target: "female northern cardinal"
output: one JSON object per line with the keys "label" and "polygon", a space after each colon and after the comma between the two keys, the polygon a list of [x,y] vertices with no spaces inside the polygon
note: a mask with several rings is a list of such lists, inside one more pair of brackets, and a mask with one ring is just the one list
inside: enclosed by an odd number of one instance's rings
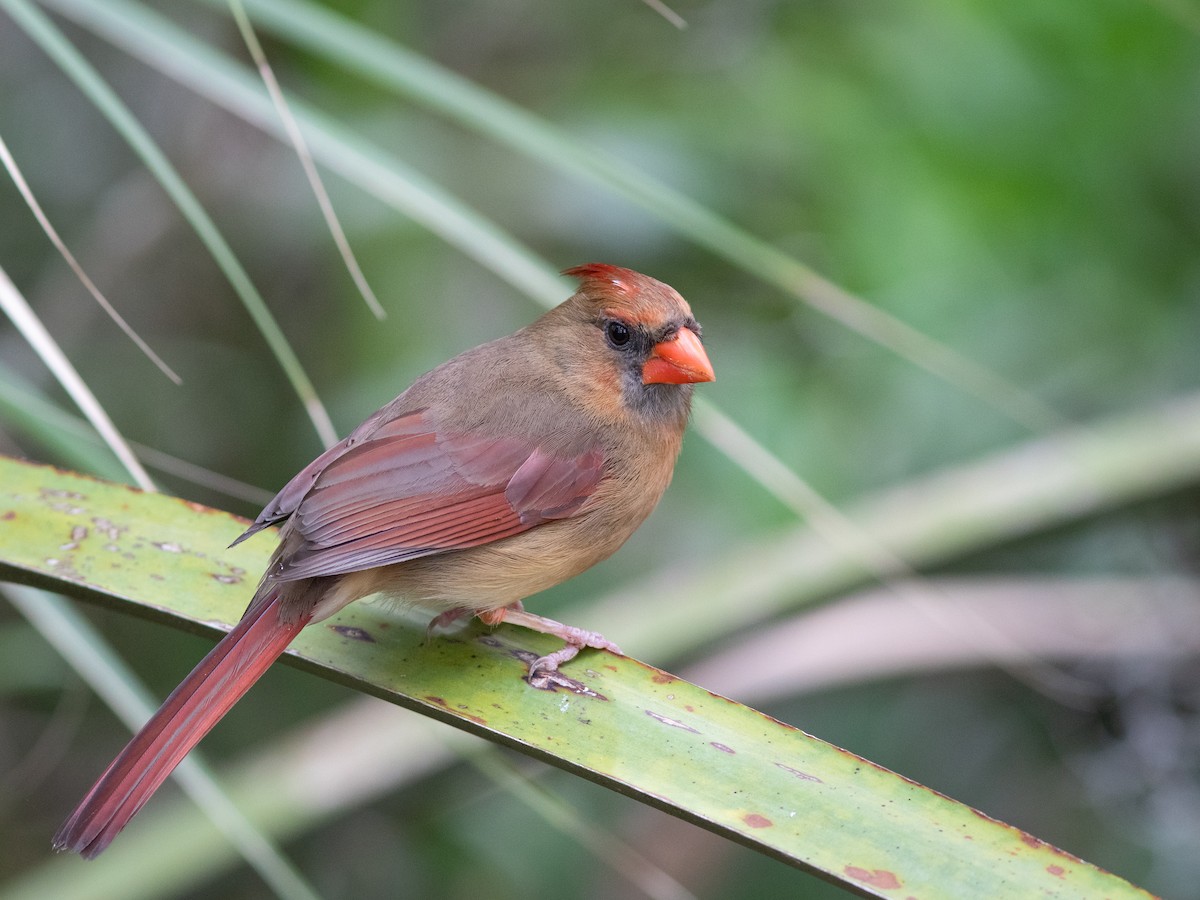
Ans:
{"label": "female northern cardinal", "polygon": [[55,847],[93,857],[102,852],[181,760],[267,669],[305,625],[328,617],[355,600],[379,592],[437,612],[430,628],[469,613],[489,624],[509,622],[562,637],[567,645],[531,664],[529,677],[546,679],[584,646],[620,652],[604,637],[526,613],[520,600],[584,571],[619,548],[656,505],[670,480],[688,416],[693,383],[715,378],[688,304],[671,287],[632,270],[590,263],[565,272],[583,282],[575,295],[522,330],[463,353],[428,373],[295,476],[235,543],[280,522],[280,543],[243,618],[194,669],[103,774],[53,839]]}

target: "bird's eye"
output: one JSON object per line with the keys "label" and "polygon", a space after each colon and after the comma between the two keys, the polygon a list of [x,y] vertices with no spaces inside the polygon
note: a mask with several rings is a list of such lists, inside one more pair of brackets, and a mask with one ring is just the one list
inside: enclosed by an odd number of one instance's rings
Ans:
{"label": "bird's eye", "polygon": [[605,328],[605,333],[608,341],[614,348],[621,348],[628,344],[632,336],[630,328],[626,325],[618,321],[609,321]]}

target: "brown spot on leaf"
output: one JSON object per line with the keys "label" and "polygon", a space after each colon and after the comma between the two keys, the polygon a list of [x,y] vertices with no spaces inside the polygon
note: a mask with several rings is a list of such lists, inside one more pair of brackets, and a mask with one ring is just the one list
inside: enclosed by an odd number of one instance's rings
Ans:
{"label": "brown spot on leaf", "polygon": [[652,718],[666,725],[693,733],[700,734],[698,730],[684,723],[648,709],[643,711]]}
{"label": "brown spot on leaf", "polygon": [[[535,675],[526,674],[522,677],[525,682],[535,689],[553,693],[561,689],[580,696],[606,701],[607,697],[597,691],[593,690],[583,683],[566,675],[559,671],[549,671],[541,670]],[[531,668],[533,663],[539,658],[535,653],[521,649],[514,649],[509,652]]]}
{"label": "brown spot on leaf", "polygon": [[802,780],[819,783],[823,783],[822,779],[815,776],[778,762],[774,764],[779,768],[789,773]]}
{"label": "brown spot on leaf", "polygon": [[715,741],[710,743],[709,745],[722,752],[735,755],[736,751],[724,744]]}
{"label": "brown spot on leaf", "polygon": [[481,725],[487,725],[487,720],[481,717],[465,712],[465,707],[452,708],[445,698],[435,695],[427,695],[423,698],[426,702],[440,707],[458,717],[469,720]]}
{"label": "brown spot on leaf", "polygon": [[773,827],[773,822],[768,818],[758,814],[751,813],[743,816],[743,820],[748,827],[755,828],[762,828]]}
{"label": "brown spot on leaf", "polygon": [[16,513],[11,510],[7,510],[0,518],[5,521],[10,521],[16,518]]}
{"label": "brown spot on leaf", "polygon": [[901,887],[901,883],[894,873],[881,869],[869,870],[855,866],[846,866],[843,871],[846,876],[879,889],[888,890],[893,890]]}
{"label": "brown spot on leaf", "polygon": [[561,689],[579,696],[608,701],[606,696],[590,688],[585,684],[558,671],[547,671],[541,670],[534,674],[526,674],[523,678],[531,687],[553,693]]}
{"label": "brown spot on leaf", "polygon": [[45,488],[41,488],[40,492],[43,496],[60,498],[81,499],[85,499],[85,495],[81,493],[59,489]]}
{"label": "brown spot on leaf", "polygon": [[665,672],[659,671],[652,674],[652,681],[657,684],[665,684],[672,683],[679,680],[677,677]]}
{"label": "brown spot on leaf", "polygon": [[119,540],[124,529],[104,517],[93,517],[92,521],[97,531],[105,535],[111,541],[115,541]]}
{"label": "brown spot on leaf", "polygon": [[[987,822],[1010,833],[1027,846],[1035,850],[1047,852],[1065,860],[1078,863],[1083,863],[1079,858],[1019,829],[995,819],[971,807],[970,812]],[[1021,851],[1013,845],[1013,849],[1008,851],[1009,855],[1015,855]]]}
{"label": "brown spot on leaf", "polygon": [[1054,865],[1050,865],[1046,867],[1046,871],[1053,876],[1061,878],[1065,875],[1065,870],[1062,866]]}
{"label": "brown spot on leaf", "polygon": [[368,632],[361,628],[353,626],[337,625],[331,625],[330,628],[341,636],[351,639],[364,642],[375,642],[374,639]]}

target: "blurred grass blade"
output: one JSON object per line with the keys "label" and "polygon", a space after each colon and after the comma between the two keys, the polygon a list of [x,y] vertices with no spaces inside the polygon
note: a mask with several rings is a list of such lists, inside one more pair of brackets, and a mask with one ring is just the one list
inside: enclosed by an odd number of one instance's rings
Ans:
{"label": "blurred grass blade", "polygon": [[471,765],[510,794],[514,796],[555,829],[566,834],[638,889],[639,893],[652,900],[698,900],[695,895],[659,866],[648,859],[634,846],[600,827],[593,825],[566,801],[543,788],[521,772],[507,759],[487,751],[468,754],[466,758]]}
{"label": "blurred grass blade", "polygon": [[681,30],[687,28],[687,23],[685,19],[671,8],[662,0],[642,0],[646,5],[675,27]]}
{"label": "blurred grass blade", "polygon": [[0,268],[0,307],[62,385],[126,469],[144,490],[155,490],[152,481],[99,402],[4,271]]}
{"label": "blurred grass blade", "polygon": [[[462,756],[488,770],[497,748],[473,736],[430,719],[389,708],[371,696],[343,706],[265,745],[223,773],[222,785],[237,807],[279,842],[313,831],[319,824],[363,806],[456,763]],[[131,828],[99,858],[89,862],[87,884],[79,884],[76,860],[57,856],[0,888],[1,900],[143,900],[195,890],[237,864],[237,851],[193,805],[179,796],[164,795],[139,814],[139,826]],[[506,768],[493,773],[523,801],[529,801],[554,820],[571,819],[565,827],[598,856],[609,857],[619,852],[611,835],[599,834],[586,822],[575,821],[578,812],[549,796]],[[652,867],[629,873],[650,897],[683,899],[685,895],[668,875]],[[637,860],[625,856],[621,862],[629,868]]]}
{"label": "blurred grass blade", "polygon": [[[16,592],[9,598],[44,635],[58,647],[64,658],[89,675],[89,682],[136,728],[154,710],[142,691],[140,698],[132,688],[132,676],[123,671],[100,638],[68,607],[55,607],[57,599],[46,595],[33,599],[28,592]],[[310,900],[317,897],[274,847],[240,815],[196,760],[179,772],[179,779],[196,801],[207,811],[280,897]],[[0,305],[78,403],[129,472],[146,492],[155,490],[154,485],[85,384],[0,269]],[[78,529],[59,544],[59,551],[70,546]]]}
{"label": "blurred grass blade", "polygon": [[[149,694],[128,669],[111,651],[104,640],[72,606],[53,594],[13,585],[6,588],[3,593],[40,633],[104,699],[132,730],[136,730],[157,708]],[[173,775],[192,799],[280,898],[287,900],[315,900],[318,896],[276,847],[241,812],[224,793],[198,756],[188,756]],[[93,888],[90,866],[86,870],[78,860],[72,860],[76,882],[86,881],[89,890]]]}
{"label": "blurred grass blade", "polygon": [[[765,703],[864,682],[991,665],[1016,643],[1026,650],[1004,661],[1019,666],[1026,654],[1083,665],[1096,674],[1153,660],[1184,664],[1200,657],[1200,618],[1196,614],[1196,598],[1200,596],[1200,579],[1168,576],[946,576],[929,579],[930,602],[940,605],[937,616],[914,615],[911,605],[889,587],[870,587],[815,610],[808,610],[730,641],[685,669],[688,678],[749,702]],[[1009,640],[994,641],[997,631]],[[980,622],[993,625],[982,631]]]}
{"label": "blurred grass blade", "polygon": [[[942,378],[982,398],[1032,429],[1040,430],[1063,424],[1063,417],[1026,392],[845,290],[679,193],[628,166],[570,139],[538,118],[333,13],[295,0],[249,0],[246,6],[259,24],[391,89],[400,90],[467,125],[553,166],[603,184],[660,217],[682,234]],[[555,282],[533,266],[489,225],[399,162],[374,153],[355,166],[352,159],[366,144],[324,121],[323,134],[353,146],[350,158],[344,151],[322,161],[376,196],[404,205],[406,213],[513,284],[544,300],[548,288],[554,303],[561,298]],[[186,35],[150,10],[122,0],[47,0],[49,5],[199,92],[243,116],[253,115],[259,127],[279,131],[278,116],[248,109],[258,101],[232,95],[246,83],[229,83],[223,72],[213,84],[213,68],[229,68],[223,57]],[[312,111],[295,117],[300,122],[321,120]],[[319,156],[318,135],[308,132],[314,155]]]}
{"label": "blurred grass blade", "polygon": [[[1127,883],[1038,840],[768,717],[629,658],[591,652],[565,667],[568,674],[586,680],[587,693],[536,691],[521,679],[528,659],[552,648],[553,639],[520,630],[468,628],[454,640],[426,641],[421,627],[403,627],[391,610],[356,603],[330,621],[304,631],[286,657],[289,662],[539,758],[867,895],[891,896],[1023,898],[1053,891],[1117,898],[1148,896]],[[139,493],[44,467],[0,459],[0,574],[201,631],[238,618],[257,572],[268,560],[267,540],[229,551],[227,546],[244,522],[173,498]],[[111,523],[111,529],[95,530],[95,521]]]}
{"label": "blurred grass blade", "polygon": [[562,171],[604,186],[667,223],[676,232],[940,378],[981,399],[1027,427],[1038,431],[1065,425],[1065,418],[1027,391],[841,287],[685,195],[625,163],[575,139],[549,123],[465,79],[330,10],[302,0],[244,0],[252,15],[264,28],[389,89],[399,91],[471,128]]}
{"label": "blurred grass blade", "polygon": [[[318,824],[376,798],[382,789],[403,785],[445,768],[455,761],[451,747],[478,743],[478,739],[425,718],[385,709],[371,697],[340,710],[261,750],[222,776],[222,785],[244,814],[281,842],[302,835]],[[199,895],[199,888],[238,863],[238,851],[189,800],[163,793],[138,814],[138,818],[104,854],[86,864],[87,879],[81,881],[79,860],[58,855],[0,887],[0,900],[151,900],[162,897]]]}
{"label": "blurred grass blade", "polygon": [[[964,465],[942,469],[866,498],[843,511],[856,529],[919,571],[1044,530],[1092,517],[1120,506],[1162,496],[1200,482],[1200,394],[1194,394],[1011,447]],[[876,580],[858,552],[834,545],[804,525],[763,536],[707,567],[690,562],[685,570],[670,570],[587,605],[586,622],[603,622],[606,633],[622,635],[624,649],[652,648],[662,658],[669,658],[785,612],[829,598]],[[572,610],[561,610],[561,615],[575,622]]]}
{"label": "blurred grass blade", "polygon": [[[549,266],[491,222],[393,156],[294,98],[289,104],[315,158],[353,184],[412,219],[546,307],[562,301],[565,281]],[[121,0],[51,0],[46,4],[137,58],[264,131],[286,141],[284,127],[257,79],[232,59],[201,42],[149,9]]]}
{"label": "blurred grass blade", "polygon": [[[96,455],[95,448],[103,445],[102,439],[87,422],[62,410],[0,364],[0,421],[8,428],[24,434],[76,469],[114,480],[124,480],[126,471],[106,455]],[[272,492],[189,462],[132,440],[129,445],[138,458],[148,467],[234,499],[262,507],[274,496]]]}
{"label": "blurred grass blade", "polygon": [[289,140],[294,148],[330,233],[349,273],[372,313],[381,321],[387,315],[369,284],[354,254],[298,125],[240,0],[227,0],[234,19],[281,120]]}
{"label": "blurred grass blade", "polygon": [[[773,496],[788,505],[817,534],[824,538],[833,553],[860,562],[868,579],[884,584],[927,620],[939,621],[943,616],[944,602],[936,586],[922,580],[909,562],[832,504],[740,427],[701,397],[695,405],[695,428],[715,446],[731,457],[746,461],[746,471]],[[981,659],[990,656],[995,666],[1008,672],[1012,677],[1064,703],[1094,702],[1096,690],[1090,682],[1043,660],[1024,645],[993,626],[989,621],[981,617],[967,634],[978,634],[973,648]]]}
{"label": "blurred grass blade", "polygon": [[327,446],[336,442],[337,436],[330,419],[303,367],[245,270],[199,201],[151,137],[93,67],[87,62],[43,13],[25,0],[0,0],[1,4],[26,32],[64,71],[129,144],[172,199],[212,255],[249,312],[305,408],[322,442]]}
{"label": "blurred grass blade", "polygon": [[[106,447],[104,441],[86,420],[71,415],[37,394],[0,363],[0,420],[6,433],[16,437],[26,437],[51,452],[53,459],[85,472],[112,480],[121,480],[128,477],[127,471],[112,454],[96,452],[97,446]],[[21,443],[22,450],[28,449]]]}
{"label": "blurred grass blade", "polygon": [[1180,25],[1200,37],[1200,8],[1188,0],[1147,0],[1153,5],[1157,7],[1166,15],[1173,19]]}
{"label": "blurred grass blade", "polygon": [[88,275],[66,245],[37,200],[5,142],[0,136],[0,158],[26,203],[49,239],[86,289],[109,317],[159,370],[177,385],[182,383],[181,379],[141,337],[107,299]]}

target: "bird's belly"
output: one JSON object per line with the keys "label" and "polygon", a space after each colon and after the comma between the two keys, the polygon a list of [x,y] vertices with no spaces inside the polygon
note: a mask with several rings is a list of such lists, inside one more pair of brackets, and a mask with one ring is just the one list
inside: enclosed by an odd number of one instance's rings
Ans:
{"label": "bird's belly", "polygon": [[417,559],[378,570],[377,592],[387,594],[402,602],[435,610],[466,609],[476,613],[504,607],[561,583],[609,556],[624,543],[636,526],[622,529],[602,528],[583,516],[546,523],[523,533],[486,545]]}

